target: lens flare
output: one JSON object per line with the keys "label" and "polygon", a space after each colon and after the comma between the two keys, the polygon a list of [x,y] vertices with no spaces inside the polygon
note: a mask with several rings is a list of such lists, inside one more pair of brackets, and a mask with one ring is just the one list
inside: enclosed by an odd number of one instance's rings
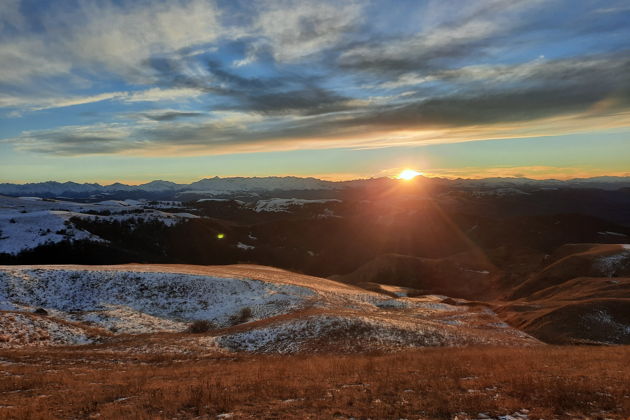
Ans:
{"label": "lens flare", "polygon": [[410,180],[420,175],[422,175],[422,173],[411,169],[405,169],[399,174],[397,178],[403,180]]}

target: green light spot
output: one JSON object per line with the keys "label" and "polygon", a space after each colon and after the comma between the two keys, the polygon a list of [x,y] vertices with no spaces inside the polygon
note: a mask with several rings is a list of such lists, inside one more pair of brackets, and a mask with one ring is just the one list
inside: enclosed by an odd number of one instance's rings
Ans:
{"label": "green light spot", "polygon": [[222,233],[218,233],[220,234],[217,234],[217,239],[222,239],[226,236]]}

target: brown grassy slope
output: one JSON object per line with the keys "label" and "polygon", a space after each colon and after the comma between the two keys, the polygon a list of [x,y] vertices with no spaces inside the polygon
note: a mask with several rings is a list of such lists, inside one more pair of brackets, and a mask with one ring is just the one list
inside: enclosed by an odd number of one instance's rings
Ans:
{"label": "brown grassy slope", "polygon": [[560,344],[630,344],[630,276],[630,251],[622,245],[614,244],[567,244],[557,249],[548,259],[548,265],[517,287],[510,294],[512,300],[497,307],[496,312],[509,324],[526,332],[547,343]]}
{"label": "brown grassy slope", "polygon": [[630,278],[603,278],[582,277],[572,279],[536,292],[525,298],[500,305],[494,310],[509,324],[547,343],[560,344],[630,344],[630,331],[627,326],[630,325]]}
{"label": "brown grassy slope", "polygon": [[398,418],[452,418],[457,412],[459,418],[468,418],[481,413],[499,415],[527,409],[531,418],[607,418],[622,419],[630,415],[630,347],[563,347],[503,348],[468,348],[426,349],[388,355],[246,356],[201,359],[183,355],[176,360],[165,356],[128,356],[95,354],[77,349],[0,351],[0,418],[23,419],[92,418],[107,419],[137,419],[212,418],[221,413],[232,413],[234,418],[365,418],[381,419]]}
{"label": "brown grassy slope", "polygon": [[496,283],[499,274],[494,267],[485,261],[480,261],[469,254],[464,253],[445,258],[435,259],[395,254],[388,254],[382,255],[368,262],[349,274],[333,276],[330,279],[351,284],[375,283],[400,286],[416,289],[424,293],[449,295],[453,297],[472,298],[484,296],[491,292]]}
{"label": "brown grassy slope", "polygon": [[[544,289],[561,284],[566,281],[579,277],[619,277],[630,276],[630,254],[626,257],[628,253],[621,245],[611,244],[567,244],[555,251],[550,258],[551,263],[539,272],[534,274],[526,281],[514,290],[512,294],[512,298],[522,298]],[[606,263],[606,259],[612,258],[618,258],[617,261]]]}
{"label": "brown grassy slope", "polygon": [[564,282],[560,285],[552,286],[534,293],[527,298],[528,301],[539,301],[547,299],[553,299],[557,301],[569,301],[583,299],[622,298],[630,298],[630,277],[618,277],[614,278],[600,277],[579,277]]}

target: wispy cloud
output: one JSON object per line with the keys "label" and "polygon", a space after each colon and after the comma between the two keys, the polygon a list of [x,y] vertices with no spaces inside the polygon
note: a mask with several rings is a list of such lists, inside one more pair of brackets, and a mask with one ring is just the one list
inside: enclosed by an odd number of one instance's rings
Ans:
{"label": "wispy cloud", "polygon": [[437,168],[426,172],[426,175],[433,176],[451,178],[470,178],[525,177],[535,179],[565,179],[584,178],[602,176],[630,176],[630,171],[611,171],[605,168],[599,169],[590,167],[558,166],[539,165],[537,166],[499,166],[481,167],[443,168]]}
{"label": "wispy cloud", "polygon": [[[0,51],[0,63],[4,63],[0,81],[28,82],[39,75],[55,76],[71,69],[99,74],[105,70],[137,82],[151,81],[151,77],[142,63],[152,55],[174,53],[186,47],[202,46],[215,40],[221,30],[215,5],[211,2],[203,0],[175,0],[167,2],[129,2],[122,5],[114,1],[91,2],[79,2],[77,7],[61,7],[48,9],[45,15],[37,17],[39,24],[43,26],[44,34],[22,30],[9,34]],[[15,20],[16,11],[4,19],[5,22]]]}
{"label": "wispy cloud", "polygon": [[347,34],[357,30],[362,21],[362,6],[360,2],[334,1],[310,2],[291,0],[274,0],[262,2],[250,31],[250,36],[256,36],[260,38],[258,42],[254,44],[254,50],[247,50],[251,53],[255,53],[256,49],[261,50],[260,43],[268,47],[276,61],[283,62],[294,62],[335,47],[346,41]]}

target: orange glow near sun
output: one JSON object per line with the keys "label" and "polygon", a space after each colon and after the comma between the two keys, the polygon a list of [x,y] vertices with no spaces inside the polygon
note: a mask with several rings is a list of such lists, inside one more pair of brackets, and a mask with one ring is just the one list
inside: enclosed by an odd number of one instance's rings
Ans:
{"label": "orange glow near sun", "polygon": [[420,175],[422,175],[422,173],[411,169],[405,169],[396,177],[399,179],[408,181]]}

